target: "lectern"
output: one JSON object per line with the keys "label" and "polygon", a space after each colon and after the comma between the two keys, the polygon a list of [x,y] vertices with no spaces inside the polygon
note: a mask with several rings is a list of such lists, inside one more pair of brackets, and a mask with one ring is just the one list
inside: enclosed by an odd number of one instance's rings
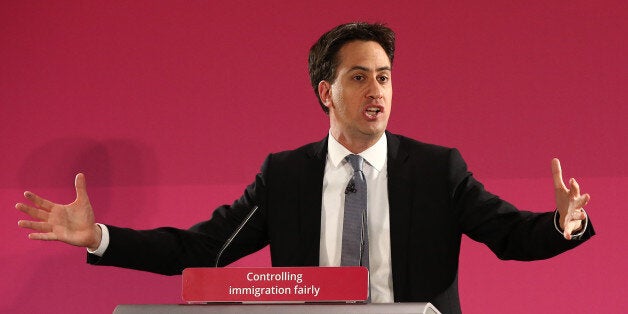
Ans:
{"label": "lectern", "polygon": [[173,305],[119,305],[113,313],[126,314],[152,313],[159,314],[245,313],[250,314],[293,313],[417,313],[441,314],[431,303],[368,303],[369,280],[368,269],[361,267],[235,267],[231,268],[188,268],[183,271],[182,290],[182,298],[187,304]]}
{"label": "lectern", "polygon": [[146,313],[157,314],[191,314],[224,313],[270,314],[279,313],[322,313],[326,314],[335,313],[367,313],[378,314],[382,313],[417,314],[441,314],[434,306],[429,303],[381,303],[377,304],[373,303],[367,304],[327,304],[315,303],[313,304],[217,304],[195,305],[121,305],[117,306],[113,313],[116,314],[142,314]]}

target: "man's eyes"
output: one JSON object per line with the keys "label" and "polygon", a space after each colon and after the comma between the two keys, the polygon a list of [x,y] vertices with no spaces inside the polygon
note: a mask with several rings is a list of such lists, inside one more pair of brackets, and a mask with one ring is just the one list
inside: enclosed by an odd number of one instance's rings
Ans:
{"label": "man's eyes", "polygon": [[[390,80],[388,76],[384,75],[380,76],[378,76],[377,79],[380,82],[386,82]],[[363,75],[354,75],[353,78],[356,81],[363,81],[367,78]]]}

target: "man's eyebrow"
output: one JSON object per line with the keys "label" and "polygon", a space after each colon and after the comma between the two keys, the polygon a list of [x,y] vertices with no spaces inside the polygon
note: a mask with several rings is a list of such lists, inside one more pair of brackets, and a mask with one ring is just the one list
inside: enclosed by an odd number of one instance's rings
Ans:
{"label": "man's eyebrow", "polygon": [[[349,69],[349,71],[359,70],[364,71],[370,71],[372,70],[366,67],[362,66],[357,65],[359,66],[354,66]],[[384,71],[391,71],[391,67],[389,66],[383,66],[385,67],[380,67],[376,69],[377,72]]]}

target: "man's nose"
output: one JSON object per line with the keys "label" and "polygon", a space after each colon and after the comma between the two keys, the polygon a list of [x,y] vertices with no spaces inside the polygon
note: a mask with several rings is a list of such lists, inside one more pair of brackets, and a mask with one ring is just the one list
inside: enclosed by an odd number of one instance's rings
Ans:
{"label": "man's nose", "polygon": [[383,98],[383,86],[375,79],[376,80],[372,80],[372,82],[369,86],[369,88],[367,92],[367,98],[374,99],[379,99]]}

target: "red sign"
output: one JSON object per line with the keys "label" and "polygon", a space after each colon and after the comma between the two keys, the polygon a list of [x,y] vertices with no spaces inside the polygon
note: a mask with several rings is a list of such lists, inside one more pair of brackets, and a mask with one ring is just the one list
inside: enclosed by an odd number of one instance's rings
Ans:
{"label": "red sign", "polygon": [[336,301],[355,302],[361,302],[366,300],[368,296],[369,283],[368,270],[364,267],[258,267],[250,268],[228,267],[226,268],[188,268],[183,271],[183,280],[182,297],[185,302],[192,303],[223,302],[332,302]]}

